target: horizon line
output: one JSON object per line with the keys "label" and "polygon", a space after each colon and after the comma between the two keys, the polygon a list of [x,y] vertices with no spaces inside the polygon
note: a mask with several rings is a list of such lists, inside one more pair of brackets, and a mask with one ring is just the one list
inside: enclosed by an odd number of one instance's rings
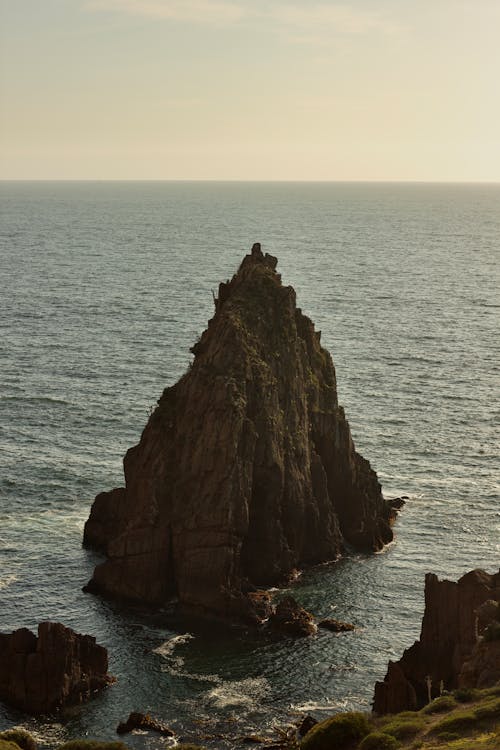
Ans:
{"label": "horizon line", "polygon": [[162,183],[260,183],[331,184],[429,184],[442,185],[446,184],[463,185],[500,185],[500,180],[490,180],[416,179],[296,179],[222,178],[105,178],[92,177],[88,178],[33,178],[27,177],[25,178],[0,178],[0,183],[9,183],[13,182],[26,183],[34,183],[75,182],[102,183],[106,182],[121,183],[143,182]]}

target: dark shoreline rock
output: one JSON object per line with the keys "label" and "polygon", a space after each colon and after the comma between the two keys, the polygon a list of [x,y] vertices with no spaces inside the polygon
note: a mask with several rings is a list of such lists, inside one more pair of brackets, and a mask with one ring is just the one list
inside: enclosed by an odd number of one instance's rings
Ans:
{"label": "dark shoreline rock", "polygon": [[300,636],[308,636],[314,634],[317,630],[313,615],[300,606],[292,596],[285,596],[277,605],[268,622],[270,628],[285,635]]}
{"label": "dark shoreline rock", "polygon": [[129,733],[137,729],[156,732],[164,736],[173,737],[174,733],[165,723],[152,717],[148,714],[144,714],[139,712],[131,712],[126,722],[120,722],[115,731],[119,734]]}
{"label": "dark shoreline rock", "polygon": [[335,368],[328,352],[320,346],[320,334],[296,305],[294,289],[282,285],[275,258],[262,252],[256,243],[231,281],[220,284],[214,317],[192,350],[196,356],[189,371],[173,386],[164,391],[145,428],[139,444],[127,452],[124,461],[126,487],[97,495],[85,527],[84,543],[106,553],[108,560],[96,568],[87,590],[156,607],[177,596],[181,606],[233,620],[259,623],[267,611],[249,594],[251,589],[278,585],[297,568],[337,559],[347,544],[364,551],[377,551],[393,539],[394,506],[383,498],[378,478],[368,462],[356,452],[344,412],[337,400]]}
{"label": "dark shoreline rock", "polygon": [[[490,642],[484,637],[500,599],[500,573],[491,575],[482,570],[473,570],[460,578],[458,582],[446,580],[439,581],[436,575],[429,573],[425,579],[425,610],[419,640],[406,650],[398,662],[389,662],[387,674],[383,682],[376,682],[373,708],[374,712],[381,714],[420,709],[432,698],[438,697],[442,689],[449,691],[459,687],[488,687],[495,684],[500,678],[500,649],[498,640]],[[496,608],[483,606],[491,601],[497,604]]]}
{"label": "dark shoreline rock", "polygon": [[81,635],[59,623],[43,622],[38,625],[38,637],[25,627],[10,634],[0,634],[0,699],[24,712],[35,715],[51,712],[67,704],[78,703],[88,699],[93,693],[111,684],[115,679],[108,674],[108,660],[106,648],[96,644],[94,636]]}
{"label": "dark shoreline rock", "polygon": [[318,621],[318,627],[329,630],[333,632],[347,632],[354,631],[355,627],[353,624],[345,622],[332,618],[326,618]]}

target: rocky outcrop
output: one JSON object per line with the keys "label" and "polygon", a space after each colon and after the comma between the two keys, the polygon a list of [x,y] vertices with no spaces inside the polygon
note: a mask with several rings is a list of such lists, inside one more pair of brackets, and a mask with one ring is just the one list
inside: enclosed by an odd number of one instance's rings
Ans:
{"label": "rocky outcrop", "polygon": [[377,477],[367,461],[356,452],[342,406],[338,405],[334,365],[311,321],[297,308],[294,289],[282,285],[275,258],[262,252],[256,244],[231,281],[220,284],[213,319],[192,349],[195,358],[187,374],[163,393],[142,434],[139,444],[127,452],[124,461],[125,487],[98,495],[85,528],[84,543],[105,552],[108,560],[96,568],[88,589],[157,606],[175,595],[183,606],[232,618],[259,619],[248,591],[257,586],[278,585],[294,568],[336,559],[346,543],[364,551],[378,550],[392,539],[390,523],[395,513],[393,506],[384,500]]}
{"label": "rocky outcrop", "polygon": [[67,704],[80,702],[89,698],[93,692],[105,687],[114,680],[107,673],[108,661],[106,648],[96,644],[95,638],[88,635],[80,635],[59,623],[43,622],[38,625],[38,637],[25,627],[10,634],[0,634],[0,699],[13,706],[33,715],[51,712]]}
{"label": "rocky outcrop", "polygon": [[296,602],[294,598],[290,596],[285,596],[277,605],[274,611],[269,618],[269,626],[274,630],[285,635],[300,636],[308,636],[314,634],[317,630],[313,615]]}
{"label": "rocky outcrop", "polygon": [[[420,637],[403,655],[397,663],[390,662],[387,674],[383,682],[376,682],[373,708],[376,713],[393,713],[420,708],[428,702],[429,690],[432,697],[438,696],[442,688],[449,690],[462,686],[475,687],[486,687],[495,683],[500,671],[497,642],[489,642],[483,636],[498,607],[500,599],[500,573],[491,575],[481,570],[475,570],[466,574],[456,582],[445,580],[439,581],[435,574],[427,574],[425,581],[425,608]],[[498,604],[491,607],[492,601]]]}
{"label": "rocky outcrop", "polygon": [[152,717],[148,714],[144,714],[139,712],[131,712],[126,722],[119,723],[116,730],[118,734],[122,734],[129,733],[135,730],[146,731],[153,731],[168,737],[173,737],[174,733],[165,723]]}
{"label": "rocky outcrop", "polygon": [[318,627],[328,630],[332,632],[347,632],[354,631],[355,627],[353,624],[345,622],[332,618],[326,618],[318,621]]}

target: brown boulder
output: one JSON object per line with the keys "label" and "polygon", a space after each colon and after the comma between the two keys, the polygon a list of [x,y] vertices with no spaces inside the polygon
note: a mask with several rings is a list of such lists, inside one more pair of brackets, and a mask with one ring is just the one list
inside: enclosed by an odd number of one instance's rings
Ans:
{"label": "brown boulder", "polygon": [[175,595],[184,607],[235,619],[259,620],[248,586],[278,585],[296,568],[335,559],[342,552],[344,541],[363,550],[378,550],[392,538],[393,507],[383,499],[377,477],[369,463],[356,452],[344,412],[338,403],[334,365],[311,321],[297,307],[294,289],[282,285],[275,258],[264,254],[256,243],[232,280],[220,285],[214,316],[192,350],[195,356],[189,371],[174,385],[164,391],[143,432],[139,444],[128,451],[124,459],[125,487],[97,495],[85,528],[84,542],[106,553],[109,559],[96,568],[88,590],[158,606]]}
{"label": "brown boulder", "polygon": [[80,635],[59,623],[43,622],[38,625],[38,637],[28,630],[23,628],[8,634],[0,634],[0,699],[30,714],[38,714],[51,712],[67,704],[80,702],[89,698],[92,693],[109,685],[114,679],[107,674],[108,665],[107,650],[96,644],[95,638],[88,635]]}
{"label": "brown boulder", "polygon": [[274,611],[269,618],[269,626],[274,630],[287,635],[300,636],[309,636],[317,631],[313,615],[308,612],[298,604],[292,596],[287,596],[279,602]]}
{"label": "brown boulder", "polygon": [[[484,613],[487,608],[480,609],[485,601],[500,601],[500,573],[491,575],[481,570],[475,570],[466,574],[456,582],[445,580],[439,581],[436,575],[427,573],[425,581],[425,608],[420,637],[404,654],[396,664],[390,662],[387,674],[383,682],[376,682],[373,708],[376,713],[394,713],[402,710],[420,708],[427,703],[429,687],[433,698],[438,696],[442,687],[452,691],[467,679],[469,687],[484,686],[484,669],[480,668],[484,660],[483,648],[479,648],[477,666],[466,667],[467,678],[460,679],[461,672],[479,643],[478,626],[478,611]],[[403,698],[399,695],[403,689]]]}
{"label": "brown boulder", "polygon": [[148,714],[144,714],[139,712],[131,712],[126,722],[121,722],[118,726],[116,730],[118,734],[123,734],[138,730],[154,731],[168,737],[174,736],[174,732],[163,722],[152,717]]}
{"label": "brown boulder", "polygon": [[329,630],[333,632],[347,632],[355,630],[355,626],[353,624],[345,622],[332,618],[326,618],[318,621],[318,627]]}

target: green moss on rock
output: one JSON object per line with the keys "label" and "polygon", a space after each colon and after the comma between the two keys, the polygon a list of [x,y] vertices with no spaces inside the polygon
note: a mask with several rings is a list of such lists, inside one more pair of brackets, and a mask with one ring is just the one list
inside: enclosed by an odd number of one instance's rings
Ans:
{"label": "green moss on rock", "polygon": [[22,728],[13,728],[0,732],[0,739],[8,742],[12,742],[18,745],[21,750],[37,750],[37,745],[32,735]]}
{"label": "green moss on rock", "polygon": [[19,746],[16,743],[2,739],[0,737],[0,750],[20,750]]}
{"label": "green moss on rock", "polygon": [[309,731],[300,744],[300,750],[334,750],[347,750],[353,747],[370,732],[370,726],[367,718],[364,714],[357,712],[347,712],[349,713],[337,714],[331,718],[317,724]]}
{"label": "green moss on rock", "polygon": [[396,715],[387,724],[382,727],[382,731],[394,737],[399,740],[407,739],[416,735],[425,728],[426,724],[425,718],[415,714],[408,716],[409,711],[402,714]]}
{"label": "green moss on rock", "polygon": [[452,695],[444,695],[435,699],[425,706],[420,712],[421,714],[425,714],[444,713],[451,710],[457,706],[457,702]]}
{"label": "green moss on rock", "polygon": [[359,746],[359,750],[395,750],[400,747],[400,743],[391,735],[381,732],[372,732],[362,740]]}
{"label": "green moss on rock", "polygon": [[477,727],[478,719],[473,711],[460,711],[444,718],[432,727],[431,732],[433,734],[439,735],[452,733],[456,733],[460,736],[465,732],[469,732]]}

